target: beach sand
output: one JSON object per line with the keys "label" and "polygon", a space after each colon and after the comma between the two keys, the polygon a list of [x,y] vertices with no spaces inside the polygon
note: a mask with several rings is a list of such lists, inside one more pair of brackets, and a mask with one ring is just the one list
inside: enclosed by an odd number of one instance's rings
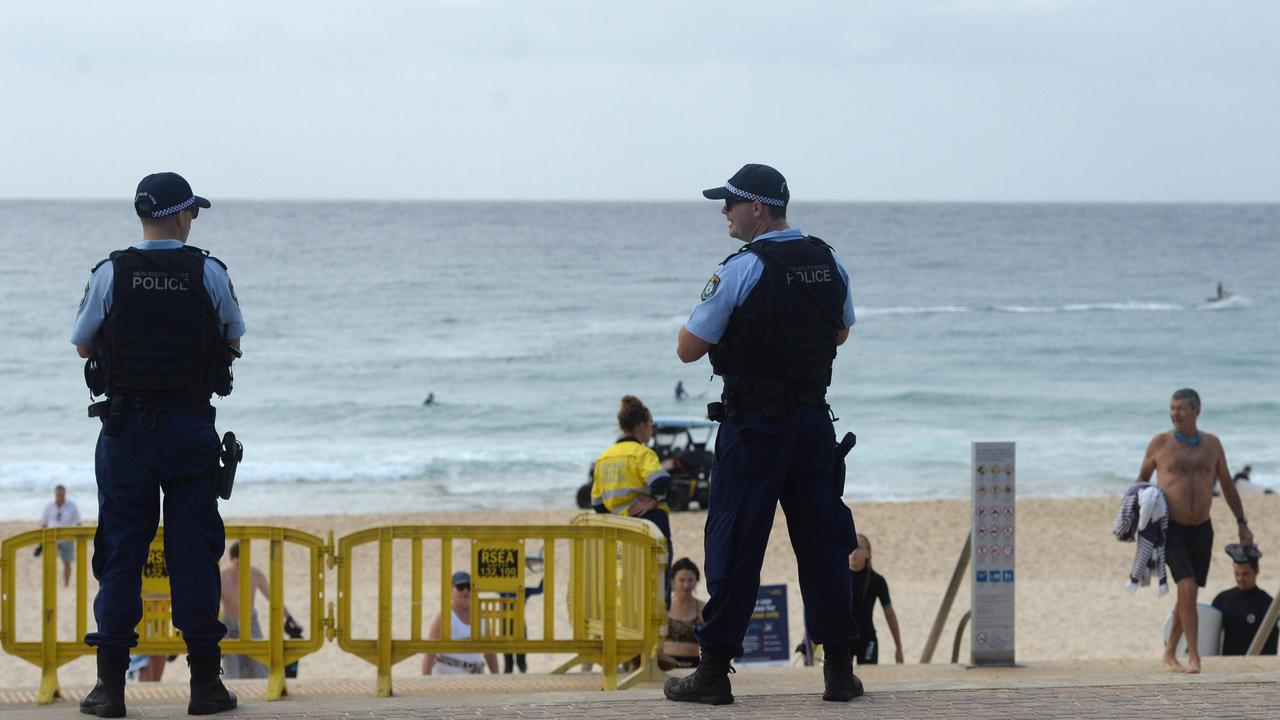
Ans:
{"label": "beach sand", "polygon": [[[1116,498],[1022,500],[1017,505],[1017,660],[1022,661],[1140,658],[1159,665],[1162,622],[1173,606],[1173,593],[1158,597],[1154,583],[1131,594],[1123,590],[1135,545],[1116,541],[1110,532],[1120,499]],[[852,508],[859,531],[871,537],[875,569],[886,577],[901,626],[907,663],[917,663],[969,528],[968,501],[921,501],[892,503],[859,503]],[[391,524],[566,524],[578,511],[544,511],[453,513],[391,516],[320,516],[237,519],[235,524],[264,524],[297,528],[325,537],[330,530],[338,537],[358,529]],[[789,584],[790,642],[793,647],[802,636],[802,603],[784,516],[777,512],[761,581]],[[302,659],[301,672],[307,678],[367,679],[373,689],[374,667],[328,642],[320,652]],[[1234,522],[1224,500],[1214,501],[1215,551],[1207,588],[1201,591],[1201,602],[1209,603],[1218,592],[1233,586],[1231,563],[1221,548],[1237,540]],[[356,629],[361,636],[372,637],[375,627],[377,562],[368,549],[353,559]],[[39,586],[38,563],[25,552],[19,554],[17,586],[19,638],[36,639],[38,631]],[[1280,496],[1252,496],[1243,500],[1256,540],[1265,553],[1280,534]],[[703,566],[702,531],[706,513],[689,511],[672,516],[676,557],[688,556]],[[307,614],[307,568],[300,550],[286,552],[286,603],[296,616]],[[38,669],[20,659],[0,653],[0,688],[31,687],[38,684]],[[962,586],[934,656],[934,662],[948,662],[957,621],[970,604],[967,580]],[[408,637],[407,544],[395,552],[404,579],[396,587],[395,624],[398,635]],[[438,608],[438,558],[428,549],[424,567],[427,586],[423,628]],[[62,667],[59,678],[66,685],[90,685],[95,672],[91,656]],[[1273,595],[1280,587],[1279,555],[1263,557],[1260,585]],[[562,560],[556,604],[558,636],[570,636],[563,599],[567,565]],[[74,638],[73,598],[60,595],[60,638]],[[882,663],[893,661],[893,642],[880,610],[875,611]],[[534,597],[527,610],[531,638],[541,636],[542,599]],[[528,664],[533,672],[549,670],[567,656],[531,655]],[[396,675],[417,675],[420,661],[416,656],[396,666]],[[34,524],[0,523],[0,537],[34,528]],[[188,677],[181,659],[166,671],[166,681]],[[253,565],[266,569],[266,544],[253,548]],[[336,570],[328,571],[328,601],[336,600]],[[959,659],[967,662],[969,643],[967,630]],[[1206,659],[1205,672],[1213,672],[1214,660]],[[266,615],[266,603],[258,600],[259,613]],[[460,552],[454,567],[463,567]]]}

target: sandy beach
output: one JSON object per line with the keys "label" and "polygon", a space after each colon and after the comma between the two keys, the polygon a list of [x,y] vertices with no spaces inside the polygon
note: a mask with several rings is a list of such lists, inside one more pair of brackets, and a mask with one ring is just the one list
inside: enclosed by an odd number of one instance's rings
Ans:
{"label": "sandy beach", "polygon": [[[1154,584],[1131,594],[1123,590],[1135,545],[1117,542],[1110,533],[1118,504],[1117,498],[1025,500],[1018,503],[1017,659],[1021,661],[1145,658],[1158,665],[1162,622],[1173,606],[1173,595],[1158,596]],[[907,663],[917,663],[968,530],[968,503],[957,500],[891,503],[861,503],[853,508],[858,528],[872,539],[875,568],[887,578],[901,626]],[[569,522],[576,510],[370,516],[350,515],[262,518],[235,524],[265,524],[298,528],[324,537],[331,529],[337,537],[364,528],[390,524],[552,524]],[[802,635],[801,598],[784,516],[777,513],[761,581],[789,584],[790,632],[793,646]],[[321,651],[302,660],[302,673],[308,677],[374,679],[373,667],[328,642]],[[1214,502],[1215,554],[1207,588],[1201,592],[1202,603],[1233,584],[1230,561],[1220,548],[1237,540],[1229,509],[1221,499]],[[377,565],[371,553],[353,558],[356,630],[363,636],[373,635]],[[19,638],[36,639],[39,597],[38,562],[22,553],[18,565]],[[1280,496],[1244,497],[1246,512],[1260,547],[1267,551],[1280,531]],[[704,512],[676,513],[672,519],[676,557],[688,556],[701,566]],[[308,612],[304,555],[293,549],[286,553],[286,603],[296,616]],[[0,687],[32,687],[38,683],[38,669],[14,657],[0,653]],[[962,586],[933,662],[947,662],[958,618],[969,606],[968,582]],[[424,568],[427,580],[424,627],[437,608],[438,559],[428,550]],[[66,684],[92,684],[93,660],[86,656],[61,669],[60,678]],[[409,635],[407,561],[403,581],[396,586],[396,634]],[[60,638],[71,639],[75,634],[70,593],[60,596]],[[1260,585],[1273,595],[1280,586],[1280,575],[1269,556],[1263,556]],[[892,660],[892,639],[879,609],[875,615],[884,659]],[[540,635],[542,602],[531,598],[527,613],[532,638]],[[529,658],[530,671],[546,671],[565,656],[535,655]],[[556,602],[558,635],[569,636],[562,589]],[[7,523],[0,526],[3,537],[34,528],[35,524]],[[397,675],[418,674],[417,657],[396,666]],[[186,678],[185,663],[177,662],[166,673],[166,681]],[[265,568],[265,544],[254,548],[254,565]],[[336,572],[328,572],[328,600],[335,600]],[[396,563],[404,559],[408,544],[396,550]],[[968,660],[968,640],[966,634],[960,661]],[[1213,658],[1206,660],[1205,672],[1214,672]],[[259,613],[266,613],[265,601],[258,600]]]}

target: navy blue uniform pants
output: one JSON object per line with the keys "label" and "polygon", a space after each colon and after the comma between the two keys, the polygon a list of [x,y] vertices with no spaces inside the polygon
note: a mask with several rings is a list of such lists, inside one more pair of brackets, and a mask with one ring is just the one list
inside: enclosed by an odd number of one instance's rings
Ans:
{"label": "navy blue uniform pants", "polygon": [[742,641],[755,606],[764,555],[777,506],[781,501],[798,566],[806,629],[815,643],[851,645],[859,636],[851,612],[850,572],[847,559],[856,542],[851,514],[838,495],[832,476],[835,438],[831,418],[824,407],[800,407],[789,410],[785,417],[771,421],[758,411],[744,411],[737,420],[727,419],[720,425],[705,533],[705,575],[711,597],[703,612],[706,623],[696,632],[702,649],[728,658],[743,655]]}
{"label": "navy blue uniform pants", "polygon": [[100,587],[93,606],[98,630],[85,636],[86,645],[115,649],[131,648],[137,645],[136,627],[142,617],[141,576],[163,507],[165,526],[164,548],[171,589],[173,623],[182,633],[191,656],[206,656],[214,653],[227,628],[217,619],[220,602],[219,561],[224,549],[224,525],[218,512],[216,490],[208,471],[217,461],[221,446],[212,422],[185,413],[171,412],[156,414],[128,413],[119,437],[99,436],[95,461],[100,517],[94,540],[93,570]]}

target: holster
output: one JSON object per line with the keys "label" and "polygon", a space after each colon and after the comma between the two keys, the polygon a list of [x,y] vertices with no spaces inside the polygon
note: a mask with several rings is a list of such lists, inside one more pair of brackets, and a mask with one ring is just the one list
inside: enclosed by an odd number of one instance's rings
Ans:
{"label": "holster", "polygon": [[224,500],[229,500],[233,491],[237,466],[243,458],[243,447],[233,432],[228,431],[224,435],[222,441],[222,449],[220,455],[220,463],[216,478],[216,489],[218,496]]}
{"label": "holster", "polygon": [[835,456],[832,475],[834,495],[838,498],[843,496],[845,488],[847,468],[846,463],[846,457],[856,444],[856,435],[848,431],[835,446]]}
{"label": "holster", "polygon": [[119,437],[123,430],[127,410],[126,409],[123,396],[110,399],[109,411],[106,417],[103,421],[103,433],[108,437],[115,438]]}

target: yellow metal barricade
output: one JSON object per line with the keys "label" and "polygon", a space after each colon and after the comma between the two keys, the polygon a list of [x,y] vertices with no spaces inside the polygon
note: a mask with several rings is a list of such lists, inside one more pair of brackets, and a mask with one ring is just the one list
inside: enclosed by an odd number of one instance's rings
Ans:
{"label": "yellow metal barricade", "polygon": [[[41,679],[36,701],[45,705],[61,695],[57,677],[57,668],[82,656],[94,653],[94,649],[82,643],[87,630],[89,600],[87,582],[89,562],[87,549],[95,531],[94,527],[58,527],[27,532],[6,539],[0,547],[0,642],[5,652],[32,663],[41,669]],[[42,545],[41,566],[40,639],[36,641],[18,641],[17,636],[17,605],[36,602],[35,598],[19,598],[17,591],[17,553],[19,549],[30,549]],[[57,545],[58,541],[74,541],[76,550],[75,587],[75,640],[60,642],[58,638],[58,602],[59,582]]]}
{"label": "yellow metal barricade", "polygon": [[[377,696],[392,695],[391,666],[419,653],[570,653],[576,657],[567,666],[597,661],[603,668],[603,688],[610,691],[655,674],[660,630],[666,622],[661,583],[665,573],[666,542],[655,526],[642,520],[586,515],[569,526],[531,525],[388,526],[363,530],[340,538],[334,560],[338,567],[338,606],[336,633],[340,648],[377,666]],[[448,617],[455,544],[469,543],[472,575],[471,639],[452,640],[450,622],[442,620],[440,640],[423,638],[424,541],[438,545],[439,575],[437,583],[442,617]],[[377,554],[378,586],[375,637],[355,637],[352,621],[353,552],[363,545],[374,545]],[[542,542],[544,569],[542,638],[525,637],[523,567],[527,542]],[[409,548],[409,638],[396,638],[392,630],[397,569],[392,548],[398,540]],[[559,637],[555,628],[555,602],[564,589],[568,589],[571,636]],[[557,586],[558,541],[567,541],[570,557],[568,587]],[[617,669],[619,660],[640,658],[640,667],[619,684]]]}
{"label": "yellow metal barricade", "polygon": [[607,537],[610,533],[639,526],[648,531],[658,545],[646,547],[633,543],[617,543],[611,551],[607,542],[591,541],[581,543],[581,556],[575,551],[574,563],[575,577],[581,577],[581,588],[576,588],[572,597],[578,600],[570,607],[575,626],[575,637],[603,639],[602,653],[582,653],[555,669],[552,673],[561,673],[581,664],[602,664],[607,675],[621,661],[628,660],[635,656],[610,654],[607,649],[615,646],[614,637],[626,640],[641,639],[654,653],[641,656],[641,665],[622,682],[623,688],[643,679],[658,679],[661,675],[656,666],[656,651],[665,633],[667,609],[663,601],[668,561],[665,540],[654,524],[634,519],[597,513],[584,513],[573,518],[574,527],[598,529]]}
{"label": "yellow metal barricade", "polygon": [[[27,532],[5,539],[0,548],[0,644],[6,652],[41,667],[41,682],[36,701],[43,704],[61,696],[56,669],[79,657],[93,654],[95,649],[84,644],[90,604],[88,580],[89,554],[95,526],[49,528]],[[227,542],[241,540],[240,627],[251,628],[250,540],[266,540],[269,546],[269,628],[266,639],[222,640],[222,653],[247,655],[269,666],[266,699],[275,700],[285,693],[284,666],[321,648],[333,619],[325,617],[325,556],[331,549],[320,538],[298,530],[265,526],[227,526]],[[162,527],[154,540],[144,571],[142,588],[144,613],[138,628],[140,639],[134,653],[153,655],[185,653],[185,643],[172,627]],[[284,639],[284,543],[294,543],[306,549],[309,555],[310,609],[306,638]],[[40,637],[35,641],[19,641],[17,629],[17,607],[34,601],[17,593],[18,551],[43,545],[41,563]],[[58,554],[56,549],[58,541],[73,541],[76,545],[75,600],[75,636],[68,638],[58,637]]]}
{"label": "yellow metal barricade", "polygon": [[[288,693],[284,673],[286,666],[320,649],[325,641],[327,629],[332,626],[332,618],[325,615],[326,600],[325,557],[333,549],[319,537],[299,530],[270,526],[227,526],[226,531],[227,544],[239,541],[239,617],[235,619],[240,627],[240,638],[221,640],[222,655],[245,655],[268,666],[268,678],[265,699],[275,700]],[[304,638],[287,639],[284,634],[285,611],[284,600],[284,551],[287,542],[307,549],[310,585],[308,596],[310,609],[306,617]],[[265,630],[266,638],[251,639],[253,590],[251,583],[253,539],[268,541],[268,616]]]}
{"label": "yellow metal barricade", "polygon": [[[391,695],[391,666],[418,653],[565,653],[574,657],[554,672],[591,662],[603,666],[603,690],[625,687],[643,678],[657,678],[656,654],[667,619],[663,598],[667,562],[665,541],[653,523],[585,512],[567,526],[397,526],[366,529],[343,537],[338,544],[295,529],[266,526],[228,526],[227,543],[239,541],[239,616],[240,638],[221,641],[223,655],[246,655],[268,666],[267,700],[286,695],[284,668],[336,637],[340,648],[377,666],[377,695]],[[0,546],[0,644],[4,651],[41,667],[41,683],[36,700],[45,704],[60,696],[57,668],[95,650],[82,642],[89,626],[89,555],[94,526],[39,529],[6,538]],[[472,581],[471,640],[454,640],[449,622],[442,622],[440,640],[426,640],[423,635],[424,541],[438,544],[440,608],[448,611],[455,549],[469,548]],[[185,643],[172,626],[162,528],[150,552],[142,584],[144,607],[136,653],[160,656],[185,652]],[[304,548],[309,566],[309,610],[304,639],[284,638],[285,543]],[[376,550],[378,585],[374,637],[357,637],[353,629],[352,552],[366,544]],[[528,543],[541,543],[545,583],[540,637],[528,638],[525,614],[525,562]],[[252,627],[252,549],[255,541],[265,542],[268,550],[268,615],[265,638],[246,637]],[[59,635],[59,576],[57,542],[75,542],[74,636]],[[395,541],[409,547],[409,638],[394,637],[395,579],[406,579],[392,562]],[[40,546],[41,598],[21,597],[18,591],[19,553]],[[18,607],[38,608],[39,639],[19,640]],[[337,616],[326,599],[326,567],[338,566]],[[557,632],[557,598],[567,597],[569,627]],[[633,672],[619,680],[618,664],[637,660]],[[556,575],[567,551],[568,572]]]}

